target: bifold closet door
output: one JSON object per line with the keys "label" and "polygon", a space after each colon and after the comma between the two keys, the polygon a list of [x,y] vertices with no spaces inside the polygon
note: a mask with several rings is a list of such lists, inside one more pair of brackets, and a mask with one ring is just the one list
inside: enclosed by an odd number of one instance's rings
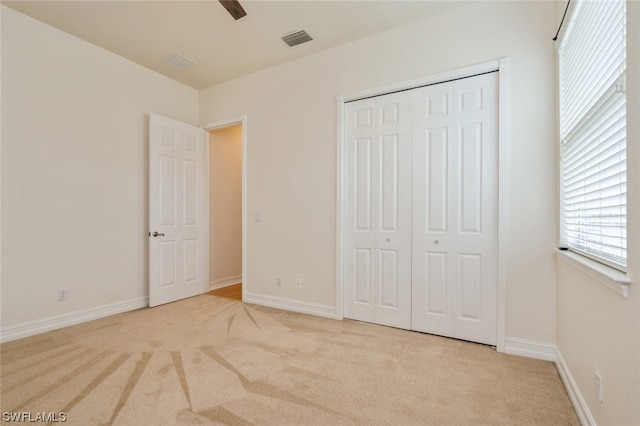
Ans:
{"label": "bifold closet door", "polygon": [[411,137],[412,105],[410,92],[394,94],[345,104],[345,139],[346,143],[345,164],[345,209],[346,213],[345,258],[345,317],[395,327],[411,329]]}
{"label": "bifold closet door", "polygon": [[413,223],[412,266],[412,329],[424,332],[495,345],[496,337],[498,230],[498,141],[497,133],[498,99],[498,73],[492,73],[414,90],[413,123]]}
{"label": "bifold closet door", "polygon": [[345,260],[345,317],[349,318],[488,344],[496,344],[498,228],[498,73],[491,73],[345,104]]}

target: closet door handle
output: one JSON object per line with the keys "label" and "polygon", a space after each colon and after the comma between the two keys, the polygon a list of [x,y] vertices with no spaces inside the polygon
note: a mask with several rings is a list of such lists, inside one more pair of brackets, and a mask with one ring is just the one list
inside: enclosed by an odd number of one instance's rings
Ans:
{"label": "closet door handle", "polygon": [[157,237],[161,236],[165,236],[165,234],[163,233],[159,233],[156,231],[154,231],[152,235],[150,232],[150,236]]}

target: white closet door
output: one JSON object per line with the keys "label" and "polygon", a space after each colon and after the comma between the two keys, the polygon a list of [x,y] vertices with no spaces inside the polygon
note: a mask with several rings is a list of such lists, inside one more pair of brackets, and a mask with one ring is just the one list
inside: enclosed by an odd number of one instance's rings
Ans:
{"label": "white closet door", "polygon": [[345,288],[345,317],[385,325],[409,329],[411,324],[411,93],[403,92],[395,94],[346,104],[345,128],[346,152],[346,195]]}
{"label": "white closet door", "polygon": [[414,146],[413,165],[414,174],[413,195],[412,295],[412,326],[414,330],[494,345],[496,341],[498,230],[498,147],[497,128],[498,106],[497,102],[498,74],[492,73],[414,90],[413,142]]}

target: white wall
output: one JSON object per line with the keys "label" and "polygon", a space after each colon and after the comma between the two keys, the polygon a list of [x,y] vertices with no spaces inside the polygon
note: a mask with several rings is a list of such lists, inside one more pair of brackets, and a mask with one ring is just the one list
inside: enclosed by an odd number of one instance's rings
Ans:
{"label": "white wall", "polygon": [[[95,46],[25,16],[2,5],[2,17],[2,328],[115,303],[143,299],[147,294],[148,151],[147,144],[148,113],[153,112],[196,124],[198,117],[198,92]],[[68,301],[57,302],[58,289],[68,290]]]}
{"label": "white wall", "polygon": [[242,271],[242,125],[235,125],[210,132],[210,274],[210,284],[212,288],[240,282]]}
{"label": "white wall", "polygon": [[[640,273],[640,142],[640,84],[640,29],[637,24],[640,20],[640,2],[629,0],[627,23],[627,165],[628,275],[631,280],[629,295],[626,299],[574,267],[558,260],[557,279],[557,349],[565,363],[577,387],[576,392],[584,401],[584,411],[599,425],[640,425],[640,281],[638,277]],[[601,373],[603,384],[603,402],[598,403],[595,391],[595,372]],[[556,20],[560,21],[564,7],[558,9]]]}
{"label": "white wall", "polygon": [[[555,5],[551,2],[473,2],[429,19],[203,90],[200,94],[200,122],[218,121],[247,114],[247,213],[250,219],[256,211],[264,212],[265,221],[257,223],[250,220],[247,226],[248,240],[247,291],[261,296],[295,300],[331,308],[336,304],[336,96],[507,57],[510,61],[509,78],[508,191],[507,336],[550,344],[555,341],[555,274],[552,248],[555,241],[555,169],[554,98],[555,83],[553,42]],[[293,285],[295,278],[303,279],[303,288],[297,291]],[[284,277],[284,287],[278,288],[275,284],[275,276]]]}
{"label": "white wall", "polygon": [[[505,57],[510,61],[509,102],[507,320],[507,336],[538,342],[556,344],[590,413],[599,424],[640,424],[640,294],[637,277],[640,272],[640,146],[640,120],[629,120],[628,214],[629,218],[629,274],[632,280],[629,299],[624,299],[568,265],[558,262],[557,276],[551,247],[555,246],[555,61],[551,39],[557,26],[553,2],[475,2],[434,18],[200,91],[200,124],[248,114],[248,217],[261,210],[265,221],[248,223],[249,292],[266,296],[292,299],[330,307],[335,305],[336,96]],[[143,297],[147,295],[147,112],[154,112],[191,123],[198,122],[198,92],[2,6],[2,35],[1,282],[1,328]],[[640,116],[640,37],[638,25],[628,25],[628,116]],[[604,377],[604,400],[601,405],[594,398],[593,377],[596,370]],[[640,3],[630,1],[629,22],[640,22]],[[69,301],[57,302],[57,290],[68,289]],[[303,278],[303,289],[294,290],[293,279]],[[275,286],[276,275],[285,279],[282,289]]]}

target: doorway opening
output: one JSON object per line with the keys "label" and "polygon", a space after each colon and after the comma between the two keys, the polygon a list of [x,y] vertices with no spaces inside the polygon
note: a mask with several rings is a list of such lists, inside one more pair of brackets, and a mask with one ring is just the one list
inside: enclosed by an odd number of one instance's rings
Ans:
{"label": "doorway opening", "polygon": [[208,218],[209,276],[208,291],[214,294],[232,290],[235,296],[244,295],[246,288],[244,268],[245,262],[244,218],[245,158],[245,118],[220,123],[212,123],[202,127],[209,133],[207,154],[208,170]]}

